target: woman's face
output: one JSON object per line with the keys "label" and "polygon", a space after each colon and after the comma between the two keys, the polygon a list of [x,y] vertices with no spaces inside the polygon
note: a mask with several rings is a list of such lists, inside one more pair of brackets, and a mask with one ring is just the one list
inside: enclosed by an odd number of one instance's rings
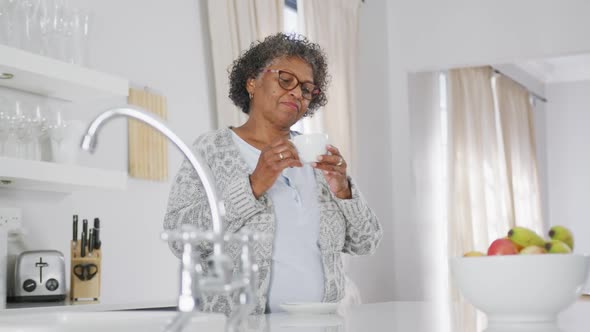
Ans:
{"label": "woman's face", "polygon": [[[281,87],[279,83],[279,75],[278,70],[284,72],[282,78],[291,76],[291,73],[299,83],[309,83],[313,83],[313,74],[312,67],[305,61],[297,57],[285,57],[276,59],[259,74],[257,78],[248,80],[246,88],[252,96],[250,108],[250,117],[262,118],[270,124],[286,129],[291,127],[294,124],[306,113],[310,100],[303,98],[301,84],[299,84],[291,90],[287,90]],[[285,85],[284,80],[281,84]]]}

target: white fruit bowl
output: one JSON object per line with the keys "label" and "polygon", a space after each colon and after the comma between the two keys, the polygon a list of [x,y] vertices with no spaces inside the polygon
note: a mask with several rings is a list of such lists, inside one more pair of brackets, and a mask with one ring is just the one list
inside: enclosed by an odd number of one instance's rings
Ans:
{"label": "white fruit bowl", "polygon": [[519,255],[468,257],[455,257],[450,259],[450,268],[454,284],[468,301],[487,315],[488,322],[552,322],[556,320],[557,314],[572,304],[579,298],[588,276],[590,265],[590,256],[573,254],[542,254],[540,255]]}

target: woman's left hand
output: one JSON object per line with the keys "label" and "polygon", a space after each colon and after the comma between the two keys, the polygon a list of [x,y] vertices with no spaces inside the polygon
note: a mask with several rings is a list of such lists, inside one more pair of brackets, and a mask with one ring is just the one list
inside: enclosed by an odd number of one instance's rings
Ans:
{"label": "woman's left hand", "polygon": [[341,199],[348,199],[352,198],[352,194],[346,172],[347,164],[336,147],[327,144],[327,149],[331,154],[322,155],[318,157],[318,162],[311,163],[313,167],[322,170],[330,189],[334,194],[337,197]]}

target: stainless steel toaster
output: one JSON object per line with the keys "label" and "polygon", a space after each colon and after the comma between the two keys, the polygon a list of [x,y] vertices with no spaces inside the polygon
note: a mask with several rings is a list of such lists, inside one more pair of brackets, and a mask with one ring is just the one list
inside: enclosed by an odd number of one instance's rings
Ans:
{"label": "stainless steel toaster", "polygon": [[65,261],[62,253],[55,250],[37,250],[35,251],[26,251],[21,253],[16,260],[13,290],[13,297],[8,300],[19,302],[54,301],[61,301],[66,299],[66,293]]}

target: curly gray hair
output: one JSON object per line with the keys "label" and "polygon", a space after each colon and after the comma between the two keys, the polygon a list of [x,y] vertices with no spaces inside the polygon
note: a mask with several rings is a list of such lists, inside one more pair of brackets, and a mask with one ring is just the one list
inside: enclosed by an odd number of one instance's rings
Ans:
{"label": "curly gray hair", "polygon": [[256,42],[252,43],[249,49],[233,62],[229,77],[230,84],[229,97],[244,113],[248,114],[250,110],[249,108],[250,100],[246,85],[248,79],[257,77],[261,70],[267,66],[275,59],[285,57],[298,57],[307,62],[312,68],[314,83],[320,90],[320,93],[312,99],[304,116],[312,116],[319,107],[324,106],[327,102],[325,91],[329,82],[329,78],[327,70],[327,60],[324,52],[318,44],[310,42],[305,36],[293,34],[278,33],[267,37],[261,42]]}

